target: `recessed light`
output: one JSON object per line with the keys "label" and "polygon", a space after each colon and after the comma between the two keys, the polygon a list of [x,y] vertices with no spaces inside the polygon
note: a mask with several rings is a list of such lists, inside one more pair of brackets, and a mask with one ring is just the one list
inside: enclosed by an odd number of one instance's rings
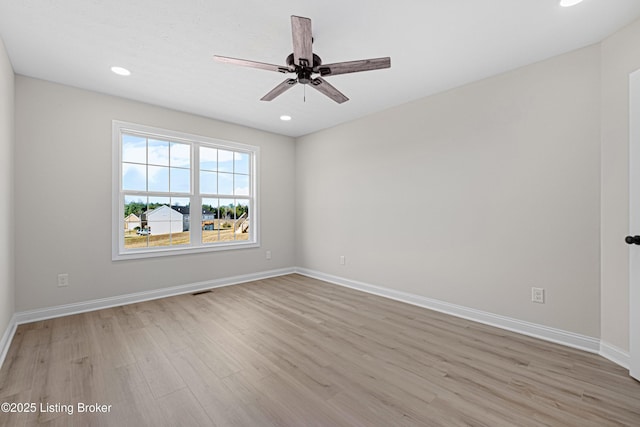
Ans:
{"label": "recessed light", "polygon": [[111,66],[111,71],[116,74],[123,76],[128,76],[132,73],[130,71],[122,67],[114,66],[112,68]]}
{"label": "recessed light", "polygon": [[293,118],[291,116],[287,115],[281,115],[280,118],[280,120],[285,121],[289,121]]}
{"label": "recessed light", "polygon": [[568,7],[573,6],[583,1],[584,0],[560,0],[560,6],[564,7]]}

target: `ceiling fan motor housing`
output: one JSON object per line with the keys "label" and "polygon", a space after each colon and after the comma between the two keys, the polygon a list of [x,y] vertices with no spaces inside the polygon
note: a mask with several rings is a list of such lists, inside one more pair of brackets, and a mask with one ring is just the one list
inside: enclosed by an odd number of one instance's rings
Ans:
{"label": "ceiling fan motor housing", "polygon": [[290,67],[294,68],[298,78],[298,83],[303,84],[307,84],[311,82],[312,78],[313,69],[314,69],[322,64],[321,58],[317,55],[313,53],[313,64],[309,65],[307,61],[303,59],[300,60],[301,64],[297,66],[294,62],[294,55],[292,52],[286,59],[286,64]]}

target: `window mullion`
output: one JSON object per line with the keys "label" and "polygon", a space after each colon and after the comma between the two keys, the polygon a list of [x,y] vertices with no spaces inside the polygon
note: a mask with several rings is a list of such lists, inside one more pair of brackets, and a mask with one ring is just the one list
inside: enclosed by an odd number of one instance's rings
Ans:
{"label": "window mullion", "polygon": [[200,195],[200,145],[192,144],[192,166],[191,170],[192,180],[192,191],[190,211],[191,212],[190,221],[190,225],[192,245],[197,246],[202,246],[202,198]]}

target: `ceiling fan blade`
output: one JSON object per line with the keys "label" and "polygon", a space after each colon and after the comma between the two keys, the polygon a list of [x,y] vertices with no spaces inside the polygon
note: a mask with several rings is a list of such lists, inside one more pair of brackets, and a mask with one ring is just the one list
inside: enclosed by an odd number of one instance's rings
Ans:
{"label": "ceiling fan blade", "polygon": [[298,83],[296,79],[287,79],[281,83],[260,99],[263,101],[270,101],[274,99]]}
{"label": "ceiling fan blade", "polygon": [[274,71],[283,73],[294,72],[289,67],[253,61],[234,58],[214,55],[214,59],[219,62],[226,63],[248,67],[262,69],[270,71]]}
{"label": "ceiling fan blade", "polygon": [[340,104],[345,102],[349,100],[346,96],[333,86],[326,81],[320,77],[318,77],[310,81],[310,86],[332,99],[336,102]]}
{"label": "ceiling fan blade", "polygon": [[291,16],[294,64],[304,66],[313,67],[312,39],[312,32],[311,19],[297,16]]}
{"label": "ceiling fan blade", "polygon": [[375,70],[379,69],[390,68],[390,57],[385,57],[383,58],[379,58],[360,60],[328,64],[323,64],[317,67],[316,73],[317,71],[322,76],[336,75],[357,72]]}

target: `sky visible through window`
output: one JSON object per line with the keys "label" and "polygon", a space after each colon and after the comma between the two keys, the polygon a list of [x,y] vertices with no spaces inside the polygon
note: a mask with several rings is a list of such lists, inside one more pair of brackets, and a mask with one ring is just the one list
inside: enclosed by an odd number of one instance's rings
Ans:
{"label": "sky visible through window", "polygon": [[[192,192],[191,185],[191,144],[155,139],[125,133],[122,137],[122,189],[126,191],[141,191],[188,194]],[[246,196],[250,194],[249,182],[250,178],[250,154],[201,146],[199,152],[200,194],[209,195]]]}

